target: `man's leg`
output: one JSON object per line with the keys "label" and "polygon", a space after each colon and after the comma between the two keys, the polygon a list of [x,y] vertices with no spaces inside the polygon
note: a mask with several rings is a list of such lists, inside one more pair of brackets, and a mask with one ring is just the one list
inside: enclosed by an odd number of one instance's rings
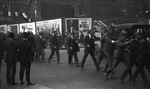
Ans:
{"label": "man's leg", "polygon": [[111,52],[104,52],[105,56],[106,56],[107,62],[105,65],[104,72],[104,76],[107,81],[108,79],[108,73],[107,75],[108,68],[111,69],[112,68],[113,60],[113,53]]}
{"label": "man's leg", "polygon": [[61,63],[60,62],[59,50],[59,48],[56,49],[57,60],[57,64]]}
{"label": "man's leg", "polygon": [[31,62],[26,62],[26,77],[27,85],[35,85],[35,83],[32,83],[30,79],[30,74]]}
{"label": "man's leg", "polygon": [[20,84],[23,85],[24,84],[23,77],[24,77],[25,65],[26,65],[25,62],[20,62]]}
{"label": "man's leg", "polygon": [[76,67],[79,67],[79,63],[77,53],[76,51],[74,54],[74,56]]}
{"label": "man's leg", "polygon": [[148,79],[143,68],[144,67],[144,63],[143,65],[138,65],[133,77],[133,80],[132,78],[133,84],[132,82],[133,86],[135,82],[137,77],[138,77],[139,73],[140,74],[143,80],[144,85],[148,85]]}
{"label": "man's leg", "polygon": [[45,51],[43,47],[41,54],[42,56],[42,61],[44,61],[45,57],[44,59],[45,55]]}
{"label": "man's leg", "polygon": [[133,68],[134,62],[132,61],[130,61],[127,65],[124,71],[123,70],[123,75],[122,73],[120,80],[121,78],[121,83],[124,83],[124,80],[127,75],[131,70],[132,66]]}
{"label": "man's leg", "polygon": [[17,83],[15,81],[16,67],[16,62],[15,60],[12,64],[12,85],[16,85]]}
{"label": "man's leg", "polygon": [[111,68],[107,71],[107,75],[109,75],[110,73],[114,73],[113,72],[116,68],[120,62],[120,59],[119,58],[115,58],[114,64],[112,68]]}
{"label": "man's leg", "polygon": [[83,60],[82,58],[81,65],[81,70],[84,70],[84,66],[86,59],[88,55],[88,53],[84,53]]}
{"label": "man's leg", "polygon": [[96,70],[98,70],[97,63],[97,61],[95,57],[94,52],[90,52],[90,54],[92,58],[96,68]]}
{"label": "man's leg", "polygon": [[68,64],[71,65],[72,64],[72,60],[73,54],[74,53],[70,52],[68,54]]}
{"label": "man's leg", "polygon": [[107,62],[104,69],[104,73],[107,73],[107,69],[112,67],[113,57],[113,53],[109,52],[104,52],[105,56],[106,56]]}
{"label": "man's leg", "polygon": [[50,63],[51,60],[54,54],[54,49],[51,49],[51,53],[48,61]]}
{"label": "man's leg", "polygon": [[100,51],[100,55],[99,53],[98,59],[97,68],[100,68],[100,64],[104,57],[105,56],[103,51]]}
{"label": "man's leg", "polygon": [[11,82],[11,75],[10,77],[11,70],[11,66],[9,62],[6,63],[7,67],[7,71],[6,76],[8,86]]}

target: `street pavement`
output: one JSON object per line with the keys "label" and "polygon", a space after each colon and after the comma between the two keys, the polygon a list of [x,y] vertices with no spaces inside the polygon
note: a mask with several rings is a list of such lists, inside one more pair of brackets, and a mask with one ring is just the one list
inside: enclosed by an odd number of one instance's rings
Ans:
{"label": "street pavement", "polygon": [[[2,81],[0,89],[149,89],[146,87],[144,87],[143,82],[140,75],[137,79],[137,84],[136,86],[132,86],[130,82],[127,80],[129,79],[127,76],[126,81],[126,83],[125,84],[121,84],[119,80],[119,78],[122,73],[122,72],[124,69],[125,68],[123,64],[120,64],[117,68],[115,73],[115,77],[116,75],[117,79],[112,79],[107,81],[104,79],[103,72],[97,72],[93,62],[90,56],[90,54],[88,57],[85,63],[85,71],[81,71],[80,68],[76,68],[75,66],[69,66],[67,61],[68,59],[67,53],[66,50],[60,50],[60,59],[62,64],[57,64],[57,60],[56,55],[54,55],[52,60],[49,64],[48,62],[48,58],[50,54],[50,49],[45,49],[45,53],[46,53],[44,62],[42,63],[33,62],[31,68],[31,81],[37,84],[32,86],[23,85],[19,85],[19,66],[20,67],[19,63],[17,64],[16,81],[18,84],[18,85],[12,86],[8,86],[6,83],[6,65],[4,62],[2,63],[1,78]],[[83,47],[82,49],[81,47],[80,52],[78,52],[79,61],[81,62],[81,61],[83,57]],[[101,66],[104,66],[106,62],[104,59],[101,64]],[[148,76],[149,74],[146,69],[146,73],[147,75],[149,80],[150,80],[150,76]],[[135,70],[135,67],[134,66],[133,71]]]}

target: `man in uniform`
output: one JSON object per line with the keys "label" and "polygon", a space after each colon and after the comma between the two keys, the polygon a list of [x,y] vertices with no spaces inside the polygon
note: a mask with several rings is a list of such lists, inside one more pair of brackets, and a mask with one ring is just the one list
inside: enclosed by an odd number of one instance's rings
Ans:
{"label": "man in uniform", "polygon": [[131,41],[129,45],[130,49],[130,53],[129,58],[127,61],[127,65],[124,71],[123,70],[123,75],[122,73],[120,80],[121,80],[121,84],[122,83],[126,82],[124,80],[129,72],[130,72],[133,66],[134,64],[135,66],[135,61],[138,55],[139,41],[140,41],[142,37],[141,34],[137,34],[136,33],[135,38],[132,42]]}
{"label": "man in uniform", "polygon": [[[129,52],[126,51],[126,48],[129,43],[133,41],[133,39],[132,39],[128,41],[126,41],[125,36],[126,38],[126,34],[125,33],[121,33],[118,40],[116,44],[116,51],[114,56],[115,60],[114,61],[114,66],[113,64],[112,68],[107,71],[107,76],[111,73],[113,72],[120,62],[122,62],[126,67],[127,65],[127,61],[129,56]],[[132,76],[132,72],[131,71],[129,73],[130,79],[131,81]],[[111,78],[113,78],[112,75]]]}
{"label": "man in uniform", "polygon": [[137,68],[135,72],[134,73],[132,80],[132,84],[134,85],[137,78],[139,74],[140,74],[143,80],[144,85],[147,86],[148,84],[148,79],[145,73],[145,72],[144,68],[150,57],[149,54],[150,56],[149,49],[150,51],[150,46],[147,40],[145,39],[147,38],[142,38],[144,39],[140,40],[138,50],[138,55],[135,61],[136,66]]}
{"label": "man in uniform", "polygon": [[105,40],[103,48],[104,54],[106,56],[107,62],[105,65],[104,70],[104,76],[107,81],[107,75],[106,77],[108,68],[110,69],[112,67],[113,61],[113,56],[115,48],[116,38],[115,34],[114,33],[114,25],[113,24],[109,27],[109,31],[106,35],[104,39]]}
{"label": "man in uniform", "polygon": [[[36,38],[35,42],[37,51],[36,49],[36,60],[39,62],[43,62],[44,60],[45,53],[44,49],[47,47],[45,47],[46,41],[42,38],[42,34],[38,34],[40,35]],[[40,58],[41,56],[41,60]]]}

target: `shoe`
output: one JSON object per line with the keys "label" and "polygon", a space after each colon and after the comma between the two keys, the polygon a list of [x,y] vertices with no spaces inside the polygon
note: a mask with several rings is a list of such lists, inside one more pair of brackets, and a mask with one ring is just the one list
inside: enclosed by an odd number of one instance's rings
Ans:
{"label": "shoe", "polygon": [[71,67],[74,65],[71,63],[68,65]]}
{"label": "shoe", "polygon": [[80,68],[81,71],[85,71],[85,69],[84,68]]}
{"label": "shoe", "polygon": [[33,85],[35,85],[35,83],[29,82],[27,84],[28,86]]}
{"label": "shoe", "polygon": [[20,81],[20,85],[22,85],[26,83],[22,81],[21,83]]}
{"label": "shoe", "polygon": [[11,83],[9,84],[11,85],[17,85],[17,83],[15,82]]}
{"label": "shoe", "polygon": [[102,71],[100,70],[104,68],[102,67],[98,68],[95,70],[98,72]]}
{"label": "shoe", "polygon": [[104,72],[104,76],[105,80],[108,80],[108,73],[106,72]]}
{"label": "shoe", "polygon": [[114,79],[118,79],[114,76],[110,76],[110,78],[116,80]]}
{"label": "shoe", "polygon": [[48,59],[48,63],[50,63],[50,59]]}
{"label": "shoe", "polygon": [[131,85],[135,86],[136,85],[135,81],[132,81],[131,79]]}
{"label": "shoe", "polygon": [[95,70],[98,72],[100,72],[100,70],[98,69]]}
{"label": "shoe", "polygon": [[125,83],[124,79],[121,79],[121,84],[125,84]]}
{"label": "shoe", "polygon": [[145,87],[150,86],[150,84],[148,82],[144,82],[144,86],[147,86]]}
{"label": "shoe", "polygon": [[113,71],[110,76],[111,79],[116,79],[116,78]]}
{"label": "shoe", "polygon": [[48,62],[49,63],[50,63],[49,59]]}
{"label": "shoe", "polygon": [[7,85],[10,86],[12,84],[9,82],[7,82]]}
{"label": "shoe", "polygon": [[102,67],[101,67],[97,69],[99,69],[100,70],[104,68]]}
{"label": "shoe", "polygon": [[62,64],[59,62],[57,62],[57,64]]}
{"label": "shoe", "polygon": [[76,67],[79,67],[81,65],[77,64]]}

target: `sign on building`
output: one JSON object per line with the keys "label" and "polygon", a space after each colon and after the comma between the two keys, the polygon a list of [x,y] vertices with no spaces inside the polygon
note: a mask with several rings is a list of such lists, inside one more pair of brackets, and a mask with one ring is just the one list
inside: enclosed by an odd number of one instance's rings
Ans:
{"label": "sign on building", "polygon": [[21,23],[19,26],[19,28],[21,33],[24,32],[33,32],[31,33],[36,34],[35,23],[36,22],[31,22],[29,23]]}
{"label": "sign on building", "polygon": [[59,35],[62,35],[62,19],[52,19],[52,20],[38,21],[36,23],[37,33],[40,32],[51,34],[52,31],[56,31]]}
{"label": "sign on building", "polygon": [[7,31],[7,25],[0,25],[0,33],[5,33],[6,35]]}

